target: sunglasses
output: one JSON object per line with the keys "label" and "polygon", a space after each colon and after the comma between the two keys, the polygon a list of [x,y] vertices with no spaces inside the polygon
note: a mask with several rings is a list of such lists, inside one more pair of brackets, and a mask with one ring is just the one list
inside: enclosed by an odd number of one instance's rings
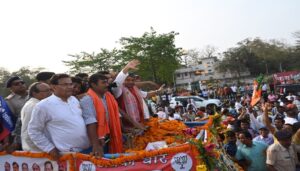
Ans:
{"label": "sunglasses", "polygon": [[23,81],[18,81],[20,82],[16,82],[12,83],[12,86],[17,86],[25,84],[25,82]]}

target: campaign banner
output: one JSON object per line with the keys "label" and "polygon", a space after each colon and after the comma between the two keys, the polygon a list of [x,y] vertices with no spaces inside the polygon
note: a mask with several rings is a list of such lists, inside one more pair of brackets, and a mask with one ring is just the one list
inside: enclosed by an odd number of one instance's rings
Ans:
{"label": "campaign banner", "polygon": [[18,156],[8,155],[0,155],[0,170],[3,171],[51,171],[69,171],[68,163],[67,161],[59,162],[54,161],[50,160],[47,158],[35,158]]}
{"label": "campaign banner", "polygon": [[163,154],[145,158],[141,160],[135,161],[129,161],[117,166],[108,167],[98,166],[91,162],[92,161],[87,161],[79,159],[75,159],[76,163],[76,169],[79,171],[108,171],[106,170],[113,171],[148,171],[192,171],[196,170],[196,164],[197,166],[196,157],[191,151],[185,151],[187,152],[182,152],[170,154]]}
{"label": "campaign banner", "polygon": [[273,78],[275,83],[286,84],[292,83],[293,80],[298,79],[300,78],[300,71],[287,71],[289,72],[284,72],[273,74]]}

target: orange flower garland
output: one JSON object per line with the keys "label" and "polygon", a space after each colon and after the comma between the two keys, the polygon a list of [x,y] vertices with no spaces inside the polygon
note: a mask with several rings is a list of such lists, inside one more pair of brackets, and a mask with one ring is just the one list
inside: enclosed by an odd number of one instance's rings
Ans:
{"label": "orange flower garland", "polygon": [[90,161],[96,165],[98,165],[106,167],[111,167],[123,164],[125,162],[141,160],[148,157],[152,157],[163,154],[167,154],[183,152],[185,151],[192,150],[192,152],[197,154],[196,150],[190,145],[189,144],[185,144],[175,147],[165,148],[163,149],[151,151],[147,152],[148,151],[139,151],[135,153],[137,154],[130,156],[122,156],[118,158],[109,160],[107,159],[98,159],[92,156],[79,153],[77,153],[75,154],[75,158],[83,160]]}
{"label": "orange flower garland", "polygon": [[138,136],[134,139],[133,143],[135,148],[128,150],[127,148],[127,151],[139,151],[145,149],[145,148],[149,142],[162,141],[166,141],[167,144],[171,144],[175,142],[176,142],[181,144],[185,142],[181,139],[177,139],[175,138],[179,136],[186,137],[186,135],[181,131],[187,128],[185,124],[179,121],[174,120],[172,121],[159,121],[158,118],[152,118],[144,125],[149,126],[149,129],[142,136]]}
{"label": "orange flower garland", "polygon": [[[93,156],[79,153],[75,153],[63,155],[60,159],[60,161],[69,161],[69,170],[73,171],[76,170],[76,166],[75,159],[79,159],[92,162],[96,165],[107,167],[112,167],[121,165],[126,162],[141,160],[145,158],[157,156],[157,155],[177,153],[186,151],[191,150],[193,155],[200,156],[200,154],[196,146],[192,144],[182,144],[186,142],[186,140],[190,139],[189,135],[184,134],[183,130],[187,128],[183,122],[175,121],[160,121],[156,118],[151,118],[149,122],[145,124],[150,127],[143,136],[139,136],[134,139],[134,146],[137,148],[131,149],[127,149],[127,152],[133,152],[134,154],[130,156],[120,156],[119,158],[113,159],[96,158]],[[209,116],[206,124],[200,127],[196,127],[196,130],[199,131],[205,129],[207,133],[208,142],[204,147],[208,154],[214,156],[214,158],[219,158],[220,153],[215,148],[215,144],[210,144],[215,141],[213,141],[214,137],[211,137],[214,135],[211,128],[217,126],[215,121],[219,118],[219,115]],[[167,144],[171,144],[175,142],[182,145],[161,149],[160,150],[146,151],[144,150],[146,146],[149,142],[162,141],[162,140],[167,142]],[[47,158],[51,159],[51,157],[46,153],[17,152],[15,152],[11,155],[23,157],[38,158]],[[197,165],[203,164],[205,162],[198,158]],[[5,155],[8,153],[0,152],[0,155]],[[181,139],[175,137],[177,136],[181,136]]]}

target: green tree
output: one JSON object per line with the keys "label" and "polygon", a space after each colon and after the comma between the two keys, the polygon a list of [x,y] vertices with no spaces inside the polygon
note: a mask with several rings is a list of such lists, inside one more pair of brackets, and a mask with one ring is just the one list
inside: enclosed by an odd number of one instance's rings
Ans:
{"label": "green tree", "polygon": [[9,93],[9,92],[6,88],[6,80],[10,77],[11,73],[9,71],[2,67],[0,67],[0,95],[4,97],[6,97]]}
{"label": "green tree", "polygon": [[111,51],[107,49],[101,48],[99,53],[94,53],[81,52],[80,54],[70,55],[68,55],[76,59],[68,61],[62,61],[66,64],[65,65],[70,67],[70,73],[75,74],[80,72],[93,73],[97,72],[98,71],[108,70],[110,69],[119,70],[122,63],[121,59],[119,55],[119,51],[116,49],[111,50]]}
{"label": "green tree", "polygon": [[175,46],[175,38],[178,33],[171,31],[173,32],[162,34],[158,34],[152,27],[151,30],[152,31],[144,33],[141,37],[123,37],[120,39],[120,43],[122,46],[121,50],[121,55],[124,61],[129,61],[133,59],[137,59],[141,61],[141,64],[137,73],[141,75],[144,79],[148,80],[152,80],[159,83],[165,82],[166,83],[173,83],[173,74],[176,69],[180,66],[180,58],[182,54],[182,49]]}
{"label": "green tree", "polygon": [[300,52],[300,31],[296,31],[298,32],[293,33],[293,35],[296,39],[296,50]]}
{"label": "green tree", "polygon": [[264,41],[259,38],[253,39],[246,39],[242,41],[237,43],[238,46],[234,48],[231,48],[224,53],[224,57],[217,68],[221,71],[228,71],[233,72],[238,74],[242,71],[248,69],[252,76],[256,76],[262,73],[267,75],[275,73],[299,68],[299,63],[297,59],[296,60],[297,56],[293,47],[286,44],[280,41],[276,40]]}
{"label": "green tree", "polygon": [[39,68],[21,67],[20,69],[14,72],[10,73],[9,71],[4,68],[0,68],[0,87],[1,85],[0,91],[0,95],[3,95],[1,96],[6,97],[10,92],[9,93],[9,89],[6,88],[6,81],[7,81],[9,77],[14,76],[18,76],[24,80],[27,86],[31,85],[32,83],[36,81],[36,79],[35,78],[38,73],[44,70],[45,69],[41,67]]}
{"label": "green tree", "polygon": [[217,70],[219,70],[221,72],[229,72],[233,73],[237,76],[238,80],[241,76],[242,72],[244,72],[248,70],[248,66],[251,60],[248,59],[254,59],[254,58],[253,54],[249,52],[246,48],[242,47],[237,47],[239,48],[231,48],[227,50],[227,51],[223,53],[224,57],[223,60],[218,63]]}
{"label": "green tree", "polygon": [[250,50],[253,54],[254,53],[257,58],[256,64],[252,65],[253,70],[254,69],[259,69],[261,73],[270,74],[282,71],[284,67],[285,68],[288,69],[288,66],[284,66],[284,60],[288,58],[289,54],[288,46],[284,43],[280,41],[276,40],[264,41],[259,38],[252,39],[254,40],[247,39],[238,43],[238,45],[243,46]]}
{"label": "green tree", "polygon": [[173,32],[162,34],[158,34],[152,27],[150,32],[146,32],[140,37],[122,37],[119,42],[121,45],[121,49],[112,49],[114,50],[103,49],[98,53],[94,53],[90,54],[85,52],[81,52],[80,54],[70,55],[75,59],[68,61],[63,61],[66,66],[70,67],[72,73],[77,73],[81,72],[94,73],[101,70],[108,70],[112,69],[118,71],[130,61],[133,59],[137,59],[141,61],[137,74],[141,75],[145,80],[151,80],[160,83],[173,83],[173,73],[180,65],[182,52],[181,48],[175,47],[175,38],[178,33]]}

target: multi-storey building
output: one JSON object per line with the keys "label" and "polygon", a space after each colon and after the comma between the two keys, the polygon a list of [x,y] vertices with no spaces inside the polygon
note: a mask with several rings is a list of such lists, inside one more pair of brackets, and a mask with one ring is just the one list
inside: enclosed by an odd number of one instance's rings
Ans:
{"label": "multi-storey building", "polygon": [[[236,79],[238,74],[226,72],[227,73],[218,72],[216,68],[219,62],[217,58],[218,57],[211,57],[209,58],[203,58],[198,62],[199,63],[194,65],[181,68],[175,71],[174,78],[175,82],[175,86],[178,88],[193,89],[198,89],[203,86],[204,87],[205,87],[205,83],[210,82],[212,81],[217,82],[221,85],[225,84],[226,82],[230,84],[232,84]],[[244,79],[248,77],[249,77],[250,73],[247,71],[241,73],[241,79],[248,82],[249,81]]]}

